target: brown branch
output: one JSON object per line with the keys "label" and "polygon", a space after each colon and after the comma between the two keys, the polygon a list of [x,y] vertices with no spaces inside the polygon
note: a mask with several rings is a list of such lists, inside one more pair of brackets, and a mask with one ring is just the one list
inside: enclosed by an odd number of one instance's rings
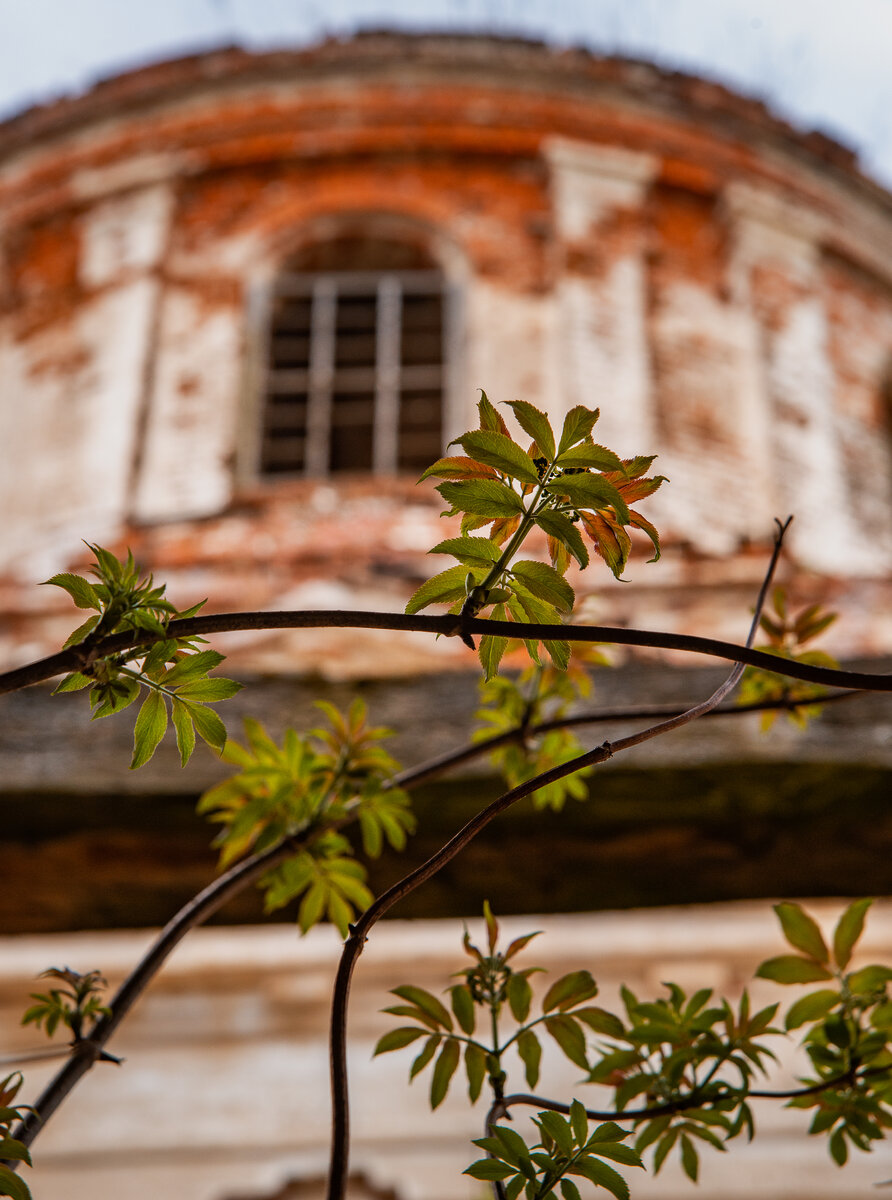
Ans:
{"label": "brown branch", "polygon": [[[851,1086],[870,1076],[889,1073],[890,1067],[872,1069],[861,1072],[851,1071],[803,1088],[784,1090],[751,1090],[723,1085],[721,1090],[712,1090],[708,1093],[695,1090],[690,1095],[660,1104],[638,1109],[608,1110],[585,1109],[586,1115],[590,1120],[607,1121],[621,1121],[649,1119],[702,1107],[704,1103],[732,1099],[764,1099],[787,1100],[813,1095],[845,1085]],[[570,1105],[529,1094],[511,1094],[493,1103],[487,1116],[487,1125],[506,1115],[512,1106],[523,1105],[569,1114]]]}
{"label": "brown branch", "polygon": [[[709,698],[681,713],[613,743],[608,742],[511,789],[476,814],[437,852],[376,899],[352,926],[341,957],[333,991],[331,1025],[332,1141],[327,1200],[344,1200],[349,1160],[349,1094],[347,1070],[347,1015],[353,971],[372,927],[397,903],[434,875],[461,852],[495,817],[529,794],[580,769],[605,761],[618,753],[687,724],[719,705],[735,686],[744,670],[744,663],[738,660],[731,672]],[[777,564],[785,532],[790,522],[778,524],[774,549],[757,600],[747,642],[751,643],[755,635],[765,598]]]}
{"label": "brown branch", "polygon": [[[695,653],[761,668],[777,675],[832,686],[883,692],[892,690],[892,675],[824,668],[789,660],[746,646],[697,636],[604,626],[524,624],[520,635],[517,623],[479,618],[464,619],[459,629],[455,616],[433,616],[355,611],[321,610],[213,614],[171,621],[166,634],[172,638],[248,630],[316,628],[359,628],[401,631],[419,631],[455,637],[462,629],[472,634],[543,640],[608,643]],[[0,695],[79,669],[98,658],[142,646],[147,647],[158,638],[126,632],[114,634],[95,643],[88,641],[27,665],[0,674]]]}

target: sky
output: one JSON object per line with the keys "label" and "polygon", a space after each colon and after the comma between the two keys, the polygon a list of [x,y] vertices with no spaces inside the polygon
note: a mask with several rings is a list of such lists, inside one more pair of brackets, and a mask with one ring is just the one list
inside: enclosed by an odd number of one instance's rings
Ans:
{"label": "sky", "polygon": [[39,0],[0,0],[0,116],[7,116],[31,104],[84,89],[92,81],[144,63],[222,45],[236,44],[258,49],[306,44],[327,36],[346,36],[361,28],[466,31],[527,35],[556,45],[581,44],[597,52],[624,54],[716,79],[744,93],[764,99],[778,113],[804,129],[818,128],[858,151],[864,169],[892,188],[892,0],[281,0]]}

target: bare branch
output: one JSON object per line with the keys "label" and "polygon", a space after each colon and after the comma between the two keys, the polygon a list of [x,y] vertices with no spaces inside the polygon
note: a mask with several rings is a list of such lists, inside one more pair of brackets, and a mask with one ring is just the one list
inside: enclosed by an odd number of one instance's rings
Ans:
{"label": "bare branch", "polygon": [[[832,669],[792,661],[745,646],[697,636],[604,626],[523,624],[524,639],[606,643],[695,653],[761,668],[783,676],[831,686],[883,692],[892,690],[892,675]],[[426,632],[454,637],[460,633],[455,616],[433,616],[357,611],[320,610],[210,614],[170,622],[166,635],[172,638],[248,630],[316,628],[357,628]],[[95,643],[88,641],[38,661],[0,674],[0,695],[83,667],[89,661],[141,645],[148,646],[158,638],[140,637],[128,632],[109,636]],[[460,627],[471,634],[518,638],[518,626],[512,622],[467,617]]]}
{"label": "bare branch", "polygon": [[[327,1200],[344,1200],[349,1160],[349,1095],[347,1069],[347,1015],[352,974],[372,927],[397,903],[434,875],[461,852],[495,817],[529,794],[580,769],[606,761],[617,753],[685,725],[718,706],[735,686],[744,670],[744,663],[737,660],[732,671],[707,699],[681,713],[613,743],[608,742],[511,789],[476,814],[437,852],[385,892],[357,919],[344,946],[333,990],[331,1028],[332,1140]],[[773,553],[760,590],[747,640],[749,645],[755,636],[765,598],[775,570],[789,519],[782,526],[779,522]]]}

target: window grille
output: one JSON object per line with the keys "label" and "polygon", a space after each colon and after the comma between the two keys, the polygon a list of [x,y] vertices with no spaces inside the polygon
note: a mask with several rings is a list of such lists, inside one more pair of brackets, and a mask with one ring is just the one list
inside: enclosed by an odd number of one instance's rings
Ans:
{"label": "window grille", "polygon": [[318,477],[345,472],[399,473],[420,471],[442,453],[445,380],[444,345],[444,280],[437,269],[322,271],[279,275],[272,294],[260,459],[260,474],[269,477],[304,475]]}

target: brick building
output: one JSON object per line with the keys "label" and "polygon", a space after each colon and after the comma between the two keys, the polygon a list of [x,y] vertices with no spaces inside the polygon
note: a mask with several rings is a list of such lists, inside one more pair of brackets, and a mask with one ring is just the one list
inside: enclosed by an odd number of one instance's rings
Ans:
{"label": "brick building", "polygon": [[[634,560],[624,586],[591,568],[595,620],[743,639],[777,516],[796,513],[784,573],[796,600],[829,602],[843,613],[829,645],[841,658],[875,662],[892,652],[892,200],[837,143],[788,127],[760,105],[714,84],[640,63],[493,39],[375,34],[294,53],[223,50],[134,71],[0,125],[0,512],[0,656],[8,665],[55,649],[75,624],[67,598],[34,582],[86,562],[79,538],[134,551],[183,607],[207,595],[212,608],[402,608],[411,589],[432,570],[424,552],[441,537],[438,496],[415,478],[446,442],[472,424],[477,387],[496,400],[526,398],[558,418],[576,403],[600,404],[599,439],[623,454],[658,452],[667,484],[649,506],[667,547],[658,567]],[[892,714],[856,701],[797,742],[781,728],[767,744],[743,721],[648,748],[612,777],[617,792],[605,826],[560,852],[588,856],[563,879],[544,878],[531,903],[559,909],[884,887],[892,823],[874,811],[888,791]],[[185,828],[182,811],[220,769],[208,755],[181,776],[167,747],[137,776],[127,774],[129,724],[105,722],[90,731],[82,705],[36,689],[4,700],[1,727],[8,839],[0,854],[5,928],[38,932],[159,921],[211,871],[205,829]],[[236,634],[222,640],[233,672],[256,682],[229,710],[258,712],[274,726],[309,712],[313,697],[364,688],[376,716],[404,730],[399,749],[411,762],[461,741],[474,700],[470,655],[459,642],[364,632]],[[639,657],[600,685],[604,700],[685,698],[711,684],[711,671]],[[685,809],[680,822],[656,806],[642,831],[615,815],[635,791]],[[524,903],[485,844],[467,874],[503,886],[503,910]],[[472,912],[481,898],[465,879],[455,903],[441,890],[432,905]],[[871,810],[870,835],[850,835],[854,803]],[[708,798],[711,827],[683,815]],[[80,1135],[61,1140],[59,1179]],[[214,1193],[197,1168],[194,1196]],[[432,690],[427,672],[449,672]]]}

